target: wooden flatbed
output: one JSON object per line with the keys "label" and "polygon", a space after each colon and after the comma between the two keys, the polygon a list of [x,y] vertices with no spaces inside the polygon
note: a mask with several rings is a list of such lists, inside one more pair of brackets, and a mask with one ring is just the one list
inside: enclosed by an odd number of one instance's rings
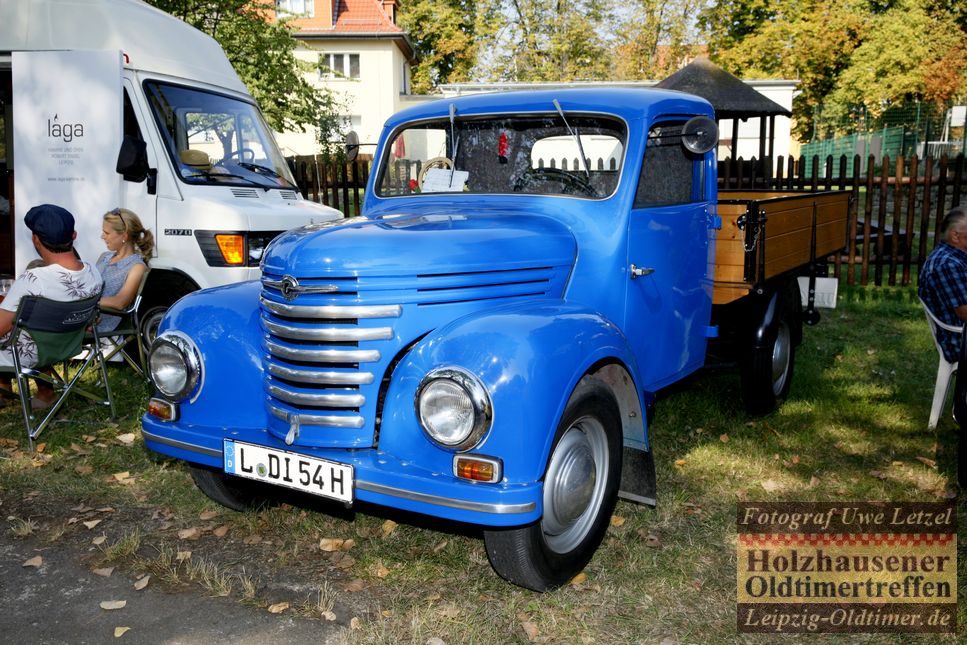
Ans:
{"label": "wooden flatbed", "polygon": [[718,213],[722,220],[722,227],[717,233],[714,279],[713,304],[727,304],[747,295],[772,278],[798,270],[803,274],[809,265],[843,249],[847,244],[847,218],[851,193],[846,191],[808,192],[739,190],[719,192]]}

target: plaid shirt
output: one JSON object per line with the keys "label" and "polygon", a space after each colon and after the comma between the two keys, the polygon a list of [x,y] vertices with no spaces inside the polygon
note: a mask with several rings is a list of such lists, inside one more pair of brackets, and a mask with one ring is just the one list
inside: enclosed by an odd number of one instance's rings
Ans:
{"label": "plaid shirt", "polygon": [[[967,252],[955,248],[945,243],[941,243],[931,252],[920,271],[918,293],[921,299],[940,321],[953,326],[961,326],[965,323],[957,317],[954,309],[967,303]],[[954,363],[958,360],[962,335],[937,328],[937,339],[947,360]]]}

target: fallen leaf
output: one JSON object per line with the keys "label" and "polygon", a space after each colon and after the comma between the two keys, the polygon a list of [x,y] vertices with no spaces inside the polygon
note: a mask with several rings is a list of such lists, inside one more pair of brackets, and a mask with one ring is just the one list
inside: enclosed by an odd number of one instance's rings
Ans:
{"label": "fallen leaf", "polygon": [[93,473],[93,467],[89,465],[77,465],[74,470],[78,474],[83,475],[87,475]]}
{"label": "fallen leaf", "polygon": [[333,611],[329,610],[322,613],[322,617],[326,619],[327,621],[331,622],[335,621],[337,617],[335,613]]}
{"label": "fallen leaf", "polygon": [[116,436],[117,441],[124,445],[129,446],[133,444],[135,440],[135,434],[131,433],[127,433]]}
{"label": "fallen leaf", "polygon": [[540,633],[536,625],[529,621],[525,621],[520,624],[527,637],[529,641],[533,642],[536,641]]}
{"label": "fallen leaf", "polygon": [[119,638],[125,634],[125,633],[131,629],[130,627],[123,626],[119,626],[114,628],[114,637]]}
{"label": "fallen leaf", "polygon": [[116,481],[123,481],[130,478],[130,471],[125,471],[124,472],[114,473],[111,477]]}
{"label": "fallen leaf", "polygon": [[800,462],[800,456],[798,454],[791,456],[791,462],[794,464],[798,465]]}
{"label": "fallen leaf", "polygon": [[90,520],[92,521],[87,521],[83,522],[83,524],[86,528],[91,529],[92,529],[102,522],[102,520]]}
{"label": "fallen leaf", "polygon": [[347,551],[351,549],[355,546],[355,540],[351,539],[348,539],[343,541],[342,550]]}
{"label": "fallen leaf", "polygon": [[259,535],[249,535],[243,539],[243,543],[247,545],[252,545],[257,544],[263,540]]}
{"label": "fallen leaf", "polygon": [[659,548],[661,545],[659,538],[655,534],[648,532],[643,529],[639,529],[638,533],[640,537],[642,537],[646,546],[650,548]]}
{"label": "fallen leaf", "polygon": [[616,527],[620,527],[624,525],[626,520],[623,516],[613,515],[610,520],[610,525]]}
{"label": "fallen leaf", "polygon": [[87,435],[83,435],[82,438],[86,443],[91,443],[97,440],[95,436]]}
{"label": "fallen leaf", "polygon": [[92,572],[94,574],[103,577],[110,577],[114,571],[114,567],[108,567],[106,568],[101,568],[93,569]]}
{"label": "fallen leaf", "polygon": [[196,527],[191,527],[185,529],[179,530],[177,534],[179,539],[190,540],[197,540],[201,535],[201,531]]}
{"label": "fallen leaf", "polygon": [[382,562],[377,562],[375,570],[375,575],[379,578],[385,578],[390,572],[388,568],[384,566]]}
{"label": "fallen leaf", "polygon": [[135,590],[142,590],[148,586],[151,577],[150,575],[146,575],[135,582],[133,586]]}
{"label": "fallen leaf", "polygon": [[684,459],[679,459],[674,462],[675,466],[682,467],[688,462]]}
{"label": "fallen leaf", "polygon": [[761,483],[762,488],[767,492],[774,492],[782,487],[778,483],[771,479],[768,479]]}
{"label": "fallen leaf", "polygon": [[193,553],[190,551],[178,551],[176,554],[176,561],[182,562],[191,558]]}
{"label": "fallen leaf", "polygon": [[361,620],[357,617],[353,617],[350,621],[350,626],[351,630],[356,630],[360,629],[362,625]]}
{"label": "fallen leaf", "polygon": [[814,476],[811,476],[808,486],[809,488],[813,488],[821,483],[821,481],[818,477]]}
{"label": "fallen leaf", "polygon": [[199,519],[203,521],[208,521],[215,518],[219,515],[219,511],[205,511],[199,514]]}
{"label": "fallen leaf", "polygon": [[587,575],[582,571],[575,575],[569,582],[572,586],[576,586],[581,584],[587,581]]}
{"label": "fallen leaf", "polygon": [[92,539],[92,544],[96,546],[100,546],[102,544],[106,541],[106,535],[102,535]]}
{"label": "fallen leaf", "polygon": [[22,565],[24,567],[33,567],[38,568],[42,565],[43,561],[42,557],[38,555],[25,561]]}
{"label": "fallen leaf", "polygon": [[346,570],[352,567],[355,562],[355,560],[352,556],[346,555],[336,562],[336,566],[341,569]]}
{"label": "fallen leaf", "polygon": [[319,544],[320,551],[331,552],[339,551],[343,546],[344,540],[336,538],[321,538]]}
{"label": "fallen leaf", "polygon": [[724,443],[728,443],[729,439],[729,435],[722,433],[719,438],[720,442]]}
{"label": "fallen leaf", "polygon": [[888,476],[884,473],[880,471],[876,470],[869,471],[869,475],[873,477],[881,480],[885,480]]}
{"label": "fallen leaf", "polygon": [[116,610],[124,608],[126,605],[126,600],[113,600],[109,601],[100,601],[100,607],[105,610]]}
{"label": "fallen leaf", "polygon": [[103,507],[99,508],[96,509],[96,512],[105,513],[114,513],[115,511],[116,510],[112,507],[108,506],[107,507]]}
{"label": "fallen leaf", "polygon": [[438,553],[444,549],[447,545],[448,544],[448,540],[443,540],[435,545],[432,549],[434,553]]}
{"label": "fallen leaf", "polygon": [[361,579],[354,579],[345,585],[344,588],[345,592],[354,593],[359,592],[365,589],[365,582]]}
{"label": "fallen leaf", "polygon": [[229,529],[228,525],[221,525],[216,528],[212,531],[214,536],[219,538],[223,538],[227,533]]}
{"label": "fallen leaf", "polygon": [[392,520],[384,520],[382,527],[383,536],[388,537],[397,529],[398,524]]}
{"label": "fallen leaf", "polygon": [[916,456],[916,460],[922,463],[928,467],[932,469],[936,469],[937,465],[935,460],[926,457],[920,456]]}
{"label": "fallen leaf", "polygon": [[38,453],[44,453],[46,448],[47,443],[38,443],[35,447],[35,452]]}
{"label": "fallen leaf", "polygon": [[269,613],[275,614],[279,614],[283,612],[289,608],[289,602],[280,602],[270,605],[268,608]]}

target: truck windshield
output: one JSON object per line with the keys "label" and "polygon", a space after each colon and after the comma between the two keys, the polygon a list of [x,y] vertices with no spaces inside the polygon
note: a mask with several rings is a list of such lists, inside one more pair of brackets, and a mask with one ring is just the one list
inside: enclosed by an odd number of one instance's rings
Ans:
{"label": "truck windshield", "polygon": [[255,105],[235,98],[184,86],[146,81],[144,89],[154,117],[163,136],[168,153],[181,179],[191,184],[258,186],[264,188],[295,188],[295,183],[271,133]]}
{"label": "truck windshield", "polygon": [[[568,113],[567,119],[572,131],[567,128],[558,114],[489,116],[481,118],[457,118],[452,125],[448,118],[408,125],[393,135],[384,149],[376,193],[385,197],[444,192],[464,192],[477,194],[514,193],[536,195],[563,195],[599,199],[609,197],[617,186],[624,156],[626,129],[624,123],[613,118]],[[579,159],[582,147],[587,161],[587,171]]]}

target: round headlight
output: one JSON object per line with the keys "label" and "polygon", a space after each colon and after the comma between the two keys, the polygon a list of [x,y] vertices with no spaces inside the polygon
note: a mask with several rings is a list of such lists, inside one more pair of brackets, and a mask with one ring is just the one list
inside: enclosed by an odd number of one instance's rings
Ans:
{"label": "round headlight", "polygon": [[431,439],[444,447],[464,450],[473,447],[490,427],[492,419],[491,402],[486,390],[474,376],[462,370],[451,368],[441,368],[428,373],[417,390],[416,405],[421,426]]}
{"label": "round headlight", "polygon": [[182,400],[192,394],[199,382],[201,370],[197,350],[188,338],[170,333],[165,333],[155,339],[150,350],[148,361],[151,379],[163,396],[172,401]]}

